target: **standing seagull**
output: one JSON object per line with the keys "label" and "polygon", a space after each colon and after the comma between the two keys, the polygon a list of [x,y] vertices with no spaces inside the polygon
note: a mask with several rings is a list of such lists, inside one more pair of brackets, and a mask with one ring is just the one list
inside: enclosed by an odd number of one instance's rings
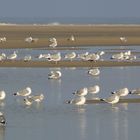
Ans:
{"label": "standing seagull", "polygon": [[127,38],[125,37],[120,37],[120,41],[123,43],[126,43],[127,42]]}
{"label": "standing seagull", "polygon": [[18,96],[25,96],[23,97],[28,96],[30,95],[32,91],[30,87],[26,87],[26,88],[19,91],[13,94],[13,95]]}

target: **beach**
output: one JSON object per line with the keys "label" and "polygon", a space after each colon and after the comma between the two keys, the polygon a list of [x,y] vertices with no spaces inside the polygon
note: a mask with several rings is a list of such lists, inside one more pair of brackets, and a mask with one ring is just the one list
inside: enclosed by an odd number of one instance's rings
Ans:
{"label": "beach", "polygon": [[[89,46],[93,46],[91,47],[98,46],[114,46],[112,45],[118,46],[122,46],[120,45],[127,46],[140,45],[140,38],[139,40],[140,34],[140,25],[59,25],[55,26],[49,25],[24,25],[20,24],[18,25],[12,24],[14,25],[10,25],[6,24],[8,25],[0,25],[0,37],[6,37],[7,41],[5,42],[1,42],[0,44],[0,48],[8,49],[9,48],[15,48],[13,49],[20,48],[43,48],[48,49],[49,47],[50,41],[49,43],[49,38],[55,37],[57,39],[58,45],[56,49],[60,47],[70,47]],[[30,37],[38,38],[38,41],[30,43],[26,42],[25,43],[25,38]],[[124,42],[120,41],[120,37],[126,37],[128,42]],[[72,34],[75,38],[75,41],[72,41],[68,40]]]}

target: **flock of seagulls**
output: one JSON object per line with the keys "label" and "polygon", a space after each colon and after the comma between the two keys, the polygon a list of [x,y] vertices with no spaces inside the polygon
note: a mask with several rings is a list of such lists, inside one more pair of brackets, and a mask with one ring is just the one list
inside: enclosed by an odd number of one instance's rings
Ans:
{"label": "flock of seagulls", "polygon": [[[94,86],[84,87],[73,92],[74,98],[65,102],[68,104],[72,104],[80,106],[86,104],[86,96],[90,95],[94,96],[98,94],[100,92],[100,88],[99,85],[92,85]],[[94,99],[106,102],[112,105],[118,103],[120,99],[121,98],[127,96],[128,94],[135,95],[140,95],[140,88],[134,89],[130,91],[125,87],[112,92],[111,93],[109,97],[105,98],[92,98]],[[44,94],[40,93],[36,95],[32,95],[32,91],[31,87],[27,87],[18,91],[12,94],[17,97],[19,96],[23,98],[23,102],[25,106],[30,106],[34,103],[39,103],[43,101],[45,97],[44,98]],[[72,61],[77,58],[83,61],[92,61],[97,62],[95,61],[101,60],[102,56],[106,53],[103,51],[99,51],[95,53],[93,53],[85,52],[80,54],[76,54],[76,52],[74,52],[68,53],[64,55],[64,59]],[[117,53],[112,55],[110,59],[121,60],[135,60],[136,56],[132,54],[130,50],[129,51]],[[61,52],[56,52],[58,53],[50,54],[51,53],[45,54],[38,54],[40,55],[36,57],[39,59],[45,59],[49,61],[53,61],[57,63],[59,61],[62,59]],[[1,53],[0,56],[0,61],[7,60],[15,60],[18,56],[16,51],[13,52],[13,53],[7,56],[6,55],[5,53]],[[48,79],[59,79],[63,76],[61,72],[57,70],[58,71],[51,71],[48,75]],[[90,68],[87,73],[92,76],[98,76],[100,73],[100,69],[98,68]],[[58,44],[56,38],[55,39],[54,37],[49,39],[50,44],[49,47],[55,48]],[[25,37],[25,42],[30,43],[37,42],[38,38],[27,37],[26,39]],[[6,121],[4,116],[2,112],[0,112],[0,125],[5,125]],[[4,90],[3,90],[1,91],[0,92],[0,101],[2,101],[6,98],[6,94]],[[29,61],[32,59],[32,55],[28,55],[24,57],[24,62]],[[128,42],[126,37],[120,37],[120,42],[124,43]],[[75,41],[75,37],[73,35],[67,40],[71,41]],[[6,42],[6,37],[2,37],[4,38],[0,38],[0,42]]]}
{"label": "flock of seagulls", "polygon": [[120,60],[118,61],[123,60],[132,60],[130,61],[135,60],[136,60],[136,55],[133,55],[131,51],[129,50],[125,52],[123,52],[117,53],[112,55],[111,58],[111,59]]}
{"label": "flock of seagulls", "polygon": [[96,95],[98,92],[99,94],[100,88],[98,85],[93,85],[95,86],[86,87],[79,89],[74,92],[73,91],[74,98],[71,100],[66,101],[67,104],[72,104],[80,106],[78,105],[84,105],[86,102],[86,97],[84,96],[91,95]]}
{"label": "flock of seagulls", "polygon": [[[97,97],[92,98],[92,99],[100,101],[103,101],[109,104],[113,105],[118,103],[121,97],[122,98],[128,96],[129,94],[132,95],[132,94],[135,95],[140,95],[140,88],[134,89],[130,91],[129,92],[128,88],[124,87],[125,88],[122,88],[112,92],[111,93],[109,96],[110,97],[105,98],[101,98]],[[67,104],[71,104],[78,105],[78,106],[86,104],[86,98],[85,96],[90,94],[95,95],[100,92],[100,87],[97,85],[94,86],[86,88],[87,87],[85,87],[78,90],[73,93],[76,96],[73,99],[66,102]]]}
{"label": "flock of seagulls", "polygon": [[[8,55],[4,53],[5,52],[0,53],[0,61],[10,60],[14,61],[12,60],[22,60],[26,62],[29,61],[33,60],[37,60],[38,58],[38,60],[49,61],[53,61],[57,64],[60,61],[66,60],[71,61],[76,60],[96,62],[99,61],[104,61],[103,56],[105,53],[104,51],[92,52],[77,53],[73,51],[62,55],[61,52],[47,53],[42,54],[44,53],[42,53],[37,56],[33,56],[29,55],[29,54],[22,57],[21,58],[19,53],[18,55],[18,51],[13,51],[13,53],[9,54]],[[133,61],[137,59],[136,55],[135,55],[129,50],[127,51],[125,51],[117,53],[113,53],[111,57],[110,58],[111,60],[124,61]]]}
{"label": "flock of seagulls", "polygon": [[27,87],[25,88],[20,90],[14,93],[13,96],[19,96],[24,97],[23,102],[24,100],[25,105],[29,106],[32,105],[33,101],[34,102],[40,103],[44,98],[44,95],[42,93],[37,95],[31,95],[32,91],[33,90],[29,87]]}

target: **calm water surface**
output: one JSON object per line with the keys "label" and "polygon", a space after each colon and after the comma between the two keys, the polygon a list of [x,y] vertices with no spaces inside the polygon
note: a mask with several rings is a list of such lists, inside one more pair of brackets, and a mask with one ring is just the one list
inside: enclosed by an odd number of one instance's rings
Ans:
{"label": "calm water surface", "polygon": [[[139,77],[140,67],[103,67],[105,68],[100,68],[101,74],[96,77],[89,76],[87,72],[89,68],[0,68],[0,89],[6,91],[7,95],[5,102],[0,104],[0,109],[5,115],[7,122],[6,128],[0,128],[0,140],[42,140],[46,139],[53,140],[89,140],[94,139],[98,140],[102,139],[107,140],[131,140],[140,137],[139,131],[140,127],[140,121],[139,123],[140,113],[140,104],[118,104],[113,107],[107,104],[94,104],[86,105],[79,107],[72,105],[65,104],[65,101],[73,98],[72,93],[79,88],[91,86],[97,84],[99,85],[101,90],[97,97],[105,98],[109,96],[110,92],[127,86],[130,90],[134,88],[140,87],[140,75]],[[43,93],[45,96],[45,100],[40,104],[33,104],[32,106],[28,107],[23,104],[23,98],[19,97],[13,97],[12,94],[17,91],[26,87],[26,86],[30,86],[32,89],[32,94],[36,94]],[[60,70],[62,73],[62,78],[59,80],[48,80],[48,73],[52,70]],[[20,57],[26,54],[31,53],[35,56],[42,52],[38,50],[33,51],[25,50],[19,50]],[[14,50],[2,50],[6,53],[10,54]],[[104,58],[110,58],[110,54],[106,54]],[[98,50],[97,48],[94,48],[94,52]],[[87,96],[88,100],[92,97]],[[93,51],[92,48],[88,50]],[[66,51],[61,54],[64,55]],[[106,50],[109,49],[102,47]],[[115,50],[110,50],[111,52]],[[132,48],[135,50],[135,47]]]}
{"label": "calm water surface", "polygon": [[[100,68],[101,72],[100,76],[96,77],[90,77],[87,73],[88,68],[78,68],[74,69],[63,68],[59,69],[62,73],[62,78],[59,80],[49,80],[47,75],[50,71],[55,69],[49,68],[26,68],[22,69],[18,68],[0,68],[0,89],[4,89],[7,93],[7,97],[4,105],[1,105],[1,109],[5,114],[7,121],[7,125],[5,129],[0,128],[0,140],[11,140],[9,139],[17,140],[23,140],[54,139],[60,140],[65,139],[69,140],[74,139],[80,140],[95,139],[99,140],[102,139],[106,140],[111,139],[109,140],[115,139],[116,140],[121,139],[123,140],[132,139],[140,136],[138,132],[140,128],[139,120],[140,116],[140,104],[117,104],[114,108],[107,104],[99,104],[87,105],[80,107],[65,104],[64,101],[73,98],[72,92],[76,91],[75,90],[85,86],[89,86],[97,84],[100,86],[101,90],[98,96],[101,97],[108,97],[111,91],[127,86],[130,89],[135,88],[140,86],[139,67],[120,67],[116,68]],[[29,86],[33,89],[33,94],[42,93],[44,94],[46,98],[40,105],[34,104],[30,107],[23,106],[22,98],[16,98],[11,95],[19,89],[25,88],[23,87]]]}

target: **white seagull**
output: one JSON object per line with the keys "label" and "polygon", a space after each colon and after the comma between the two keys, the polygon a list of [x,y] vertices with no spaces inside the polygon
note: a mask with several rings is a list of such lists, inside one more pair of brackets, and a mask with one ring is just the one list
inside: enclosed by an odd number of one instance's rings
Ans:
{"label": "white seagull", "polygon": [[120,89],[116,91],[112,92],[112,94],[117,94],[119,96],[126,96],[130,93],[129,92],[128,88],[125,87],[125,88]]}
{"label": "white seagull", "polygon": [[7,57],[8,60],[15,60],[17,57],[16,51],[13,52],[13,53],[8,56]]}
{"label": "white seagull", "polygon": [[80,106],[78,105],[84,105],[86,101],[86,98],[83,96],[79,97],[77,97],[73,99],[66,102],[68,104],[72,104]]}
{"label": "white seagull", "polygon": [[25,104],[25,105],[29,106],[32,105],[33,101],[33,99],[28,97],[24,98],[23,100]]}
{"label": "white seagull", "polygon": [[25,57],[24,55],[24,60],[25,62],[30,61],[32,57],[30,56],[32,55],[26,55]]}
{"label": "white seagull", "polygon": [[61,78],[62,75],[60,71],[51,71],[48,75],[48,79],[57,79]]}
{"label": "white seagull", "polygon": [[89,70],[88,69],[88,74],[93,76],[97,76],[101,73],[100,72],[99,68],[93,68]]}
{"label": "white seagull", "polygon": [[121,97],[117,94],[114,94],[109,97],[105,99],[100,99],[101,101],[105,101],[106,102],[113,105],[114,104],[118,103],[120,98]]}
{"label": "white seagull", "polygon": [[38,59],[44,58],[48,59],[50,56],[49,52],[48,54],[39,54],[38,58],[40,58]]}
{"label": "white seagull", "polygon": [[73,41],[74,43],[75,39],[75,38],[72,34],[69,39],[68,37],[69,42],[70,41]]}
{"label": "white seagull", "polygon": [[0,37],[0,42],[6,42],[7,38],[6,40],[6,37]]}
{"label": "white seagull", "polygon": [[101,88],[97,85],[93,85],[95,86],[88,87],[88,93],[93,94],[93,95],[99,93],[100,89]]}
{"label": "white seagull", "polygon": [[38,103],[42,101],[44,99],[44,95],[42,94],[38,95],[34,95],[27,97],[30,98],[34,101]]}
{"label": "white seagull", "polygon": [[51,38],[48,40],[52,43],[48,46],[54,48],[57,46],[57,42],[56,38]]}
{"label": "white seagull", "polygon": [[126,43],[127,42],[127,38],[125,37],[121,37],[119,38],[122,43]]}
{"label": "white seagull", "polygon": [[0,112],[0,126],[5,126],[6,122],[5,116],[4,116],[2,112]]}
{"label": "white seagull", "polygon": [[30,95],[32,91],[30,87],[26,87],[26,88],[19,91],[13,94],[13,95],[18,96],[24,96],[25,97]]}
{"label": "white seagull", "polygon": [[31,36],[26,38],[25,37],[25,42],[31,43],[39,41],[38,40],[38,38],[32,38]]}
{"label": "white seagull", "polygon": [[48,61],[55,61],[57,65],[57,62],[61,60],[61,53],[59,52],[55,54],[51,54],[48,58],[47,57]]}
{"label": "white seagull", "polygon": [[76,53],[74,52],[70,52],[72,53],[68,53],[65,55],[65,59],[70,59],[72,61],[75,57],[76,59]]}
{"label": "white seagull", "polygon": [[122,60],[124,60],[124,53],[123,52],[119,52],[121,53],[113,54],[111,57],[111,59]]}
{"label": "white seagull", "polygon": [[0,61],[2,61],[6,59],[6,54],[5,53],[1,53],[0,56]]}
{"label": "white seagull", "polygon": [[82,88],[74,92],[73,94],[79,96],[83,96],[87,95],[88,91],[89,90],[85,87],[83,88]]}
{"label": "white seagull", "polygon": [[3,90],[1,90],[0,93],[0,101],[5,99],[6,95],[5,91]]}

